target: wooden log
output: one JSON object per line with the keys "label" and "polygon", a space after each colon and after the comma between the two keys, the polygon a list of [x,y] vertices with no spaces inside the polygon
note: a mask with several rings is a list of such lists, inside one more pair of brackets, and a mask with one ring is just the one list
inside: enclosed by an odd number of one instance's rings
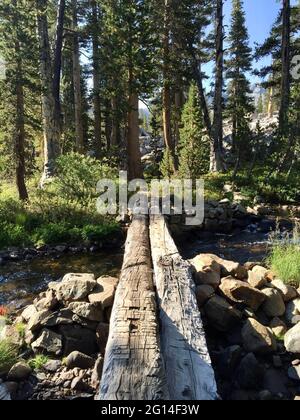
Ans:
{"label": "wooden log", "polygon": [[157,319],[157,310],[150,251],[149,234],[149,222],[146,216],[135,216],[128,233],[123,266],[112,312],[110,326],[110,332],[105,356],[103,373],[101,382],[99,399],[104,400],[163,400],[168,398],[165,373],[159,345],[159,335]]}
{"label": "wooden log", "polygon": [[195,294],[195,286],[192,276],[190,264],[182,259],[171,236],[164,217],[160,215],[150,215],[150,236],[152,256],[159,302],[161,329],[161,349],[165,364],[169,394],[171,400],[214,400],[218,398],[215,378],[207,346],[205,334]]}

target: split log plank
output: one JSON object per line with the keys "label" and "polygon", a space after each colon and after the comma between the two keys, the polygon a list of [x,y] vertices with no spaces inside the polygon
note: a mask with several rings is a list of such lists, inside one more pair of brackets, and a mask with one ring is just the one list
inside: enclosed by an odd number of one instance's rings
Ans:
{"label": "split log plank", "polygon": [[215,377],[207,347],[206,339],[200,313],[198,307],[195,292],[195,287],[190,264],[181,257],[170,233],[164,217],[160,215],[150,215],[150,233],[151,249],[157,290],[159,302],[161,329],[161,349],[165,364],[170,400],[214,400],[218,398]]}
{"label": "split log plank", "polygon": [[157,309],[153,278],[149,238],[149,221],[147,216],[135,216],[128,232],[123,266],[112,312],[110,326],[110,332],[105,357],[99,399],[104,400],[169,400],[166,383],[166,378],[159,343],[159,335],[157,317]]}

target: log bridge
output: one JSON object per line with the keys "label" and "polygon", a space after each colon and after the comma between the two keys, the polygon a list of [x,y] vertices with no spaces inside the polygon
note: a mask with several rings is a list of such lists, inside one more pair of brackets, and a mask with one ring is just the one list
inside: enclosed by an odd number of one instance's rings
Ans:
{"label": "log bridge", "polygon": [[158,215],[142,216],[134,216],[128,232],[123,266],[111,316],[110,331],[105,355],[102,379],[98,399],[103,400],[214,400],[218,398],[215,378],[208,350],[203,326],[196,299],[194,283],[190,264],[181,257],[171,235],[164,216]]}

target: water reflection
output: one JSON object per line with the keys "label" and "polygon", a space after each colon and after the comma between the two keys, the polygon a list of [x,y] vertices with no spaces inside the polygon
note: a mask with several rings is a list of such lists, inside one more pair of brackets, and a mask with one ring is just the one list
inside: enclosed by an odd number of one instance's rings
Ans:
{"label": "water reflection", "polygon": [[23,306],[31,302],[38,293],[46,289],[48,283],[59,279],[67,273],[72,272],[84,272],[93,273],[97,277],[104,275],[118,276],[121,268],[123,258],[123,254],[119,251],[113,255],[103,253],[84,255],[65,255],[58,259],[44,258],[27,261],[17,262],[8,264],[0,268],[0,305],[8,305],[10,309],[15,309]]}

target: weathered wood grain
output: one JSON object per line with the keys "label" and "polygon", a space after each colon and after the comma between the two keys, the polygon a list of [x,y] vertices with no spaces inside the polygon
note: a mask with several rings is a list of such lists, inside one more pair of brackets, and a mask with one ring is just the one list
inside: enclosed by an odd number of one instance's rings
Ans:
{"label": "weathered wood grain", "polygon": [[159,215],[150,215],[150,235],[152,256],[159,302],[161,329],[161,347],[165,364],[170,400],[214,400],[218,398],[214,373],[211,363],[200,313],[197,304],[195,293],[195,287],[189,263],[182,259],[172,238],[163,216]]}
{"label": "weathered wood grain", "polygon": [[110,332],[105,356],[103,373],[100,388],[99,400],[163,400],[169,398],[167,390],[165,373],[159,345],[159,337],[157,317],[157,310],[150,251],[149,236],[149,223],[148,218],[136,215],[128,232],[123,266],[119,283],[116,293],[110,324]]}

